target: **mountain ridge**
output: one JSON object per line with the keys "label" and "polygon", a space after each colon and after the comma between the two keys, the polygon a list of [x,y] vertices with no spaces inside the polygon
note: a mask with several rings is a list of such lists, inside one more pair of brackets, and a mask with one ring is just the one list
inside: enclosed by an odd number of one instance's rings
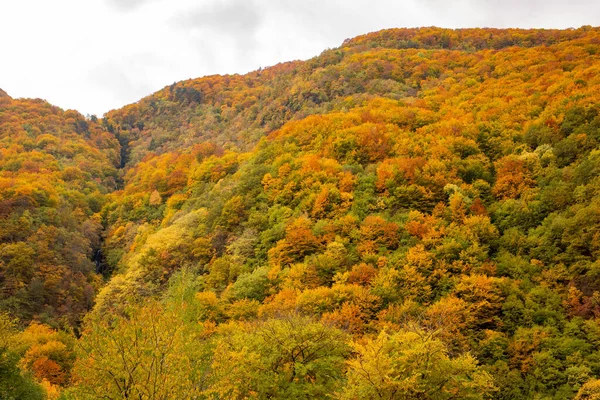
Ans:
{"label": "mountain ridge", "polygon": [[[291,61],[241,75],[216,75],[182,81],[166,87],[132,104],[106,114],[107,128],[120,130],[128,144],[133,141],[133,158],[138,161],[149,152],[159,152],[177,147],[178,143],[190,146],[206,140],[214,140],[217,144],[249,150],[261,137],[278,128],[286,121],[330,110],[338,99],[361,92],[368,96],[414,97],[420,88],[421,77],[384,74],[374,71],[372,87],[366,88],[354,78],[352,69],[346,67],[352,55],[373,51],[388,51],[411,52],[420,48],[430,51],[448,51],[440,40],[446,36],[449,44],[458,43],[462,35],[472,43],[476,43],[480,51],[497,48],[538,46],[561,43],[566,40],[576,40],[588,34],[597,33],[600,28],[585,27],[571,30],[509,29],[474,29],[456,30],[437,28],[399,29],[386,30],[345,41],[341,47],[325,51],[320,55],[306,61]],[[231,104],[237,100],[235,91],[246,100],[232,109]],[[226,123],[221,126],[207,121],[224,119]],[[175,120],[182,120],[178,127],[172,124]],[[402,68],[417,68],[417,63]],[[267,82],[270,90],[262,90]],[[341,84],[332,79],[344,80]]]}

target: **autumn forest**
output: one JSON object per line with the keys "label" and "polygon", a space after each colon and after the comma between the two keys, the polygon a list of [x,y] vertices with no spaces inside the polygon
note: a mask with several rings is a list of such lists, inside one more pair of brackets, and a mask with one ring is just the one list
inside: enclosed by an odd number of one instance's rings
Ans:
{"label": "autumn forest", "polygon": [[432,399],[536,399],[541,400],[600,399],[600,28],[586,26],[567,30],[394,28],[356,37],[309,60],[284,63],[242,75],[218,75],[177,82],[132,104],[99,117],[61,109],[39,99],[15,99],[0,89],[0,400],[157,399]]}

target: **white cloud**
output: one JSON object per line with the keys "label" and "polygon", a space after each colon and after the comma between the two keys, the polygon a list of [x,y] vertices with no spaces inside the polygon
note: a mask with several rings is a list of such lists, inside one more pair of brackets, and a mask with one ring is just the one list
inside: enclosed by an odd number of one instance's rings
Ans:
{"label": "white cloud", "polygon": [[599,15],[600,3],[593,0],[575,0],[568,2],[557,0],[444,0],[277,0],[54,0],[22,0],[1,2],[0,10],[3,19],[0,29],[2,61],[0,65],[0,87],[14,97],[40,97],[64,108],[74,108],[84,113],[102,114],[110,109],[121,107],[176,81],[216,73],[242,73],[284,61],[309,58],[328,48],[339,46],[344,39],[376,30],[393,27],[439,26],[448,27],[548,27],[565,28],[597,23],[595,16]]}
{"label": "white cloud", "polygon": [[118,10],[123,11],[132,11],[137,9],[142,6],[156,0],[107,0],[107,3]]}

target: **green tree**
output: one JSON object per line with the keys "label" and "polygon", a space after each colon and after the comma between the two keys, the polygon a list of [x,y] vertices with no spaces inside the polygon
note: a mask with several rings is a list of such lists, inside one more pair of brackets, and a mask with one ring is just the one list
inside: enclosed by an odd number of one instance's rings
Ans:
{"label": "green tree", "polygon": [[305,317],[293,315],[287,317],[254,324],[230,325],[222,328],[222,334],[217,341],[212,366],[214,375],[212,384],[206,393],[217,398],[240,399],[248,398],[267,399],[303,399],[330,398],[338,387],[343,374],[344,358],[348,353],[349,349],[345,342],[345,335],[339,330],[313,321]]}

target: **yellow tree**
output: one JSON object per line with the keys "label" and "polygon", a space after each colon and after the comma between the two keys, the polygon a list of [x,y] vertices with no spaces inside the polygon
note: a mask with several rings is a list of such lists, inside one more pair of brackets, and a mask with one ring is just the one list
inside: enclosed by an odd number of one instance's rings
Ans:
{"label": "yellow tree", "polygon": [[404,400],[487,399],[494,389],[491,376],[478,365],[476,359],[468,353],[454,357],[450,357],[448,349],[444,343],[435,337],[434,333],[416,329],[412,331],[401,330],[392,334],[383,331],[375,338],[365,338],[352,344],[356,357],[348,362],[347,384],[339,395],[339,399],[369,399]]}
{"label": "yellow tree", "polygon": [[86,328],[79,344],[78,355],[73,371],[75,385],[71,393],[75,399],[133,399],[146,400],[195,398],[202,388],[203,377],[199,367],[205,359],[201,330],[199,324],[186,324],[180,314],[172,309],[164,309],[160,303],[152,302],[140,308],[131,310],[123,316],[98,317],[95,313],[88,319]]}

